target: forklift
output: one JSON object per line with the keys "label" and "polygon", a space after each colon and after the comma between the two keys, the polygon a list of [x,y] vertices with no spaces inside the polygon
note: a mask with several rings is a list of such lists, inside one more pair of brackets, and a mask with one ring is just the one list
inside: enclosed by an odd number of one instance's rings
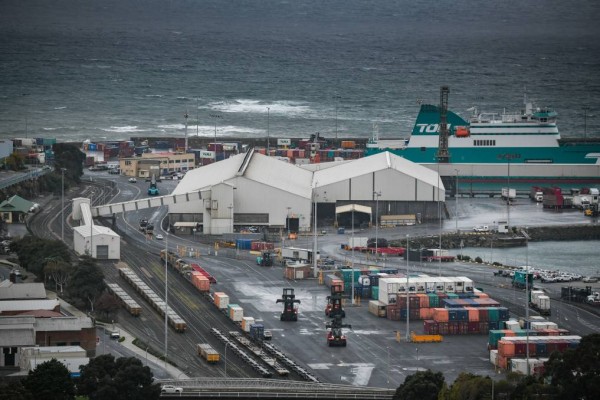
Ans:
{"label": "forklift", "polygon": [[297,321],[298,317],[298,309],[294,304],[302,302],[298,299],[295,299],[294,288],[284,288],[283,290],[282,299],[277,299],[276,303],[284,303],[284,309],[279,320],[284,321]]}
{"label": "forklift", "polygon": [[256,259],[257,265],[261,266],[265,266],[268,267],[273,266],[273,258],[271,253],[269,252],[263,252],[262,255],[257,257]]}
{"label": "forklift", "polygon": [[352,328],[350,324],[343,324],[341,315],[339,314],[334,317],[331,322],[326,324],[326,328],[328,328],[327,337],[327,342],[330,347],[346,347],[347,343],[347,339],[342,330],[344,328]]}
{"label": "forklift", "polygon": [[325,310],[325,315],[331,318],[335,318],[337,315],[341,315],[341,319],[345,317],[345,312],[342,306],[342,296],[343,294],[342,285],[331,285],[331,295],[327,297],[327,304]]}

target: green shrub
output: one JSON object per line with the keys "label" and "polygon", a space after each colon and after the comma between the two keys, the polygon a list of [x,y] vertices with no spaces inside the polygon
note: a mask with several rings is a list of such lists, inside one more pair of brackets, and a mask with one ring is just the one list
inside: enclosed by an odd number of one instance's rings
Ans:
{"label": "green shrub", "polygon": [[479,256],[475,258],[475,262],[477,263],[481,263],[484,261],[480,258],[482,257],[479,257]]}

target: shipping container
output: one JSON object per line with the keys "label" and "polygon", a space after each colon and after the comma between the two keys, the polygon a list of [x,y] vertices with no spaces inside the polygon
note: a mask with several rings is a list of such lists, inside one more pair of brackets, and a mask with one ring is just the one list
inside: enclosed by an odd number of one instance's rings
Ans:
{"label": "shipping container", "polygon": [[251,327],[254,323],[255,321],[253,317],[243,317],[242,320],[242,330],[244,330],[246,332],[250,332]]}
{"label": "shipping container", "polygon": [[220,309],[224,309],[228,308],[229,304],[229,296],[222,292],[215,292],[213,296],[214,298],[215,305]]}
{"label": "shipping container", "polygon": [[197,344],[197,350],[198,354],[208,362],[211,363],[215,363],[219,361],[220,356],[219,354],[211,345],[207,344]]}

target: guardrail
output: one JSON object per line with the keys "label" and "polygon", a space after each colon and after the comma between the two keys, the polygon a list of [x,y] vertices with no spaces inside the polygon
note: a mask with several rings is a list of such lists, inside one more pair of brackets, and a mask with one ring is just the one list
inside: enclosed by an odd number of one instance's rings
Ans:
{"label": "guardrail", "polygon": [[20,183],[25,181],[30,180],[36,179],[46,174],[52,170],[48,169],[42,168],[38,168],[24,173],[20,173],[5,180],[0,180],[0,190]]}

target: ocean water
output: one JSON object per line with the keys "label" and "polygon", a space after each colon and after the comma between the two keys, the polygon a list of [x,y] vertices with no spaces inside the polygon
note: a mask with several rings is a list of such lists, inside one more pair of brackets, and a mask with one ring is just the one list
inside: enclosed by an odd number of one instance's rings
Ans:
{"label": "ocean water", "polygon": [[184,136],[187,112],[188,135],[209,135],[250,137],[296,137],[318,132],[328,137],[369,137],[376,125],[381,137],[406,137],[413,126],[420,100],[438,104],[440,85],[450,86],[449,108],[465,116],[472,105],[486,111],[516,110],[521,106],[524,92],[539,105],[557,109],[562,136],[600,136],[600,39],[599,8],[594,0],[559,1],[510,0],[493,2],[470,0],[433,2],[426,0],[331,0],[229,0],[55,0],[0,0],[0,137],[55,137],[61,140],[115,140],[138,136]]}

